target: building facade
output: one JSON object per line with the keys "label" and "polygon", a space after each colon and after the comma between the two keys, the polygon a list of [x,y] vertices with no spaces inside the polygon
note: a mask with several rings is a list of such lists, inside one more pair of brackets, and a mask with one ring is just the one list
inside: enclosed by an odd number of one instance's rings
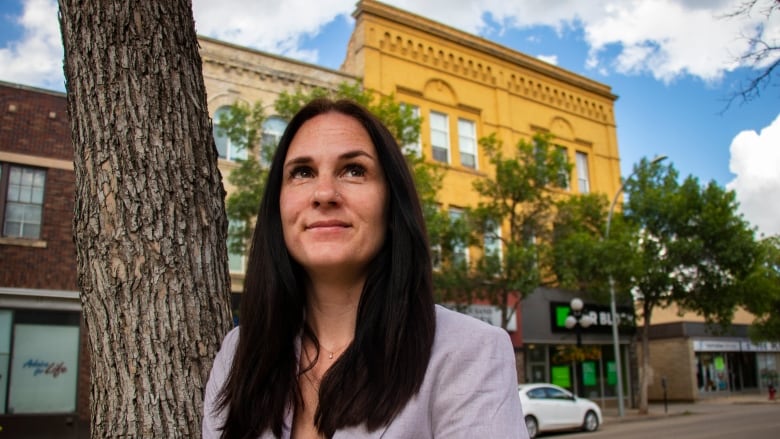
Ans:
{"label": "building facade", "polygon": [[[479,197],[472,187],[476,180],[492,175],[487,155],[479,148],[478,139],[493,133],[501,141],[506,156],[512,156],[512,149],[520,139],[531,140],[535,134],[550,134],[556,146],[563,149],[574,168],[567,193],[599,192],[611,197],[620,186],[619,158],[613,105],[617,98],[608,86],[478,37],[373,0],[361,0],[353,14],[356,21],[341,70],[362,78],[365,87],[409,105],[422,117],[421,138],[417,147],[422,155],[446,170],[438,200],[451,216],[478,203]],[[524,323],[515,320],[516,331],[509,331],[515,344],[519,381],[534,377],[526,372],[528,359],[523,348],[529,327]],[[471,251],[477,257],[484,249],[465,249],[467,261]],[[528,315],[523,311],[515,314],[518,320]]]}
{"label": "building facade", "polygon": [[650,377],[647,396],[651,400],[663,400],[665,390],[667,399],[677,401],[694,401],[700,399],[737,393],[767,393],[770,385],[778,388],[780,372],[780,342],[753,342],[749,337],[749,328],[754,316],[742,310],[736,312],[732,325],[726,329],[706,324],[703,318],[691,313],[677,313],[675,307],[654,312],[653,322],[648,333],[650,353]]}
{"label": "building facade", "polygon": [[20,432],[39,437],[79,437],[88,432],[89,414],[89,370],[85,331],[81,324],[74,244],[71,229],[75,183],[65,94],[0,82],[0,244],[0,425],[7,436],[22,437]]}
{"label": "building facade", "polygon": [[[357,78],[348,74],[200,36],[199,40],[209,113],[215,123],[230,106],[238,102],[251,106],[258,102],[262,104],[266,118],[263,127],[263,142],[276,143],[288,122],[274,113],[274,103],[282,92],[308,91],[314,88],[334,89],[339,84],[356,82]],[[236,160],[244,158],[249,154],[262,154],[260,149],[249,151],[237,148],[215,128],[214,135],[219,153],[219,167],[223,174],[223,182],[228,193],[234,190],[225,178],[236,166]],[[245,266],[245,255],[230,253],[231,290],[236,294],[242,292]],[[234,309],[237,300],[234,296]]]}
{"label": "building facade", "polygon": [[[603,406],[616,404],[618,376],[612,332],[613,324],[610,307],[593,300],[583,293],[545,288],[539,288],[522,302],[523,341],[525,357],[522,380],[526,382],[550,382],[572,390],[575,394],[597,401]],[[619,319],[619,333],[618,342],[623,393],[626,405],[632,400],[632,383],[636,378],[631,363],[631,348],[636,332],[633,309],[630,305],[617,307]],[[588,316],[592,323],[587,327],[566,328],[565,319],[572,314],[570,303],[576,297],[584,302],[582,314]],[[580,351],[584,357],[576,356]]]}

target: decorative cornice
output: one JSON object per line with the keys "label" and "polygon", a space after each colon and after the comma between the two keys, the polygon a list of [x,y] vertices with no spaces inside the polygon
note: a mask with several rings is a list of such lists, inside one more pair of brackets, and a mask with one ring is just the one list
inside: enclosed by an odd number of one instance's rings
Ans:
{"label": "decorative cornice", "polygon": [[[399,30],[386,28],[379,31],[376,42],[365,41],[366,45],[375,44],[377,50],[457,76],[507,90],[510,93],[603,123],[614,124],[614,118],[611,110],[612,104],[617,98],[608,86],[489,41],[396,8],[371,0],[362,0],[353,15],[358,20],[364,15],[377,17],[398,24],[404,28],[418,30],[445,41],[453,43],[448,47]],[[572,87],[566,88],[560,87],[561,82]],[[474,56],[474,51],[484,56]],[[467,50],[457,50],[460,46]]]}

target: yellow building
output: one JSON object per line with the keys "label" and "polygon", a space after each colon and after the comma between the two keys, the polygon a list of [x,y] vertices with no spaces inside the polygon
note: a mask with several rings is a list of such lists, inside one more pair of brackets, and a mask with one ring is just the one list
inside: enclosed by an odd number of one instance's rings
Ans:
{"label": "yellow building", "polygon": [[552,133],[555,143],[566,149],[570,162],[576,164],[570,190],[577,192],[593,191],[614,194],[620,183],[619,159],[613,108],[616,97],[610,87],[489,41],[430,20],[372,0],[359,1],[354,15],[356,22],[342,70],[363,78],[364,86],[417,108],[423,119],[420,147],[424,156],[443,164],[448,169],[440,199],[444,206],[461,207],[477,203],[477,196],[472,189],[474,179],[489,175],[487,159],[479,150],[477,139],[495,132],[508,152],[521,139],[529,140],[536,133]]}
{"label": "yellow building", "polygon": [[[362,80],[364,87],[413,107],[422,118],[421,137],[417,147],[426,158],[445,169],[443,188],[438,197],[442,207],[454,213],[479,201],[472,184],[478,179],[493,176],[487,159],[477,140],[494,132],[509,156],[520,139],[530,140],[535,134],[550,133],[555,144],[564,149],[574,167],[568,191],[572,193],[599,192],[611,197],[619,188],[620,170],[614,111],[616,97],[608,86],[481,38],[372,0],[361,0],[353,14],[356,20],[340,72],[208,39],[201,38],[201,52],[210,113],[216,118],[220,109],[238,100],[251,103],[259,99],[269,107],[280,91],[318,86],[330,88],[339,83]],[[525,335],[534,335],[535,352],[554,347],[560,340],[560,334],[532,334],[518,319],[510,323],[510,333],[517,350],[519,380],[536,376],[538,368],[546,370],[543,380],[550,380],[548,363],[526,363],[521,347]],[[239,255],[233,255],[231,265],[234,292],[241,291],[243,264]],[[224,173],[232,168],[230,148],[228,144],[220,151],[224,158],[219,164]],[[592,339],[607,351],[608,341]],[[487,315],[495,312],[492,307],[476,311]],[[272,108],[268,107],[267,116],[273,116]],[[547,300],[540,307],[552,306]]]}

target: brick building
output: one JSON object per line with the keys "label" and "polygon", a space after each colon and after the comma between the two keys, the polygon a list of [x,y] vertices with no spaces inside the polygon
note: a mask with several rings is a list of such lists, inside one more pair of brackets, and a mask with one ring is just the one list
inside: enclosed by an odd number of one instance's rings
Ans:
{"label": "brick building", "polygon": [[75,178],[72,161],[73,155],[64,94],[0,82],[0,425],[4,434],[17,437],[16,433],[62,437],[79,437],[79,431],[86,433],[89,420],[89,376],[86,345],[81,324],[74,246],[71,233]]}

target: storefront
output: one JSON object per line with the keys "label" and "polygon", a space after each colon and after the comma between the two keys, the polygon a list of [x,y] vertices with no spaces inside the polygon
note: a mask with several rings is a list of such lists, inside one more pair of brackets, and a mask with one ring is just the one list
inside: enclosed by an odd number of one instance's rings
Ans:
{"label": "storefront", "polygon": [[768,342],[754,343],[747,339],[720,340],[704,339],[693,339],[693,348],[696,360],[696,369],[697,387],[701,397],[728,392],[738,392],[762,389],[767,389],[770,384],[777,386],[778,366],[778,359],[780,355],[780,342]]}
{"label": "storefront", "polygon": [[14,437],[80,437],[87,432],[88,384],[88,371],[82,357],[83,351],[81,318],[78,293],[69,291],[33,290],[0,287],[0,424],[4,432]]}
{"label": "storefront", "polygon": [[770,384],[777,386],[780,361],[780,342],[768,342],[752,343],[748,336],[749,324],[733,324],[725,332],[701,322],[670,322],[651,326],[649,334],[650,342],[650,364],[655,378],[649,384],[648,393],[650,400],[658,400],[662,398],[661,378],[666,378],[668,396],[670,400],[689,401],[734,393],[766,393]]}
{"label": "storefront", "polygon": [[[522,327],[525,355],[525,382],[549,382],[568,389],[581,396],[589,398],[604,405],[616,404],[618,377],[612,333],[612,317],[609,305],[595,303],[584,296],[562,290],[539,289],[522,301]],[[628,349],[635,330],[633,309],[629,307],[617,307],[620,320],[619,335],[619,347],[623,386],[623,394],[627,401],[631,401],[631,386],[632,372],[629,366]],[[568,329],[565,324],[566,318],[571,314],[570,301],[576,297],[584,300],[583,312],[593,322],[587,327]]]}

